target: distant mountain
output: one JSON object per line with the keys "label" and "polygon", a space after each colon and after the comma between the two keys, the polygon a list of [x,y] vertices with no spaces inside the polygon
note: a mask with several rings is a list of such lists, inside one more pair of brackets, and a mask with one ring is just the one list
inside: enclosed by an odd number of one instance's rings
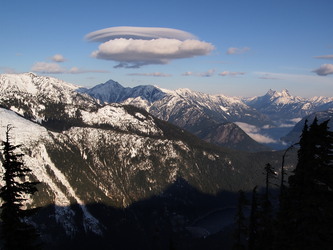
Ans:
{"label": "distant mountain", "polygon": [[[153,240],[149,237],[157,217],[168,223],[177,215],[184,216],[184,225],[190,225],[190,221],[195,219],[194,210],[209,211],[227,202],[210,203],[217,193],[224,191],[231,195],[240,189],[250,190],[256,185],[263,183],[262,168],[267,162],[280,167],[281,154],[277,152],[269,152],[253,154],[224,149],[205,142],[182,129],[159,119],[139,108],[121,104],[100,105],[93,97],[77,92],[78,87],[53,78],[38,76],[30,73],[18,75],[0,75],[0,140],[4,140],[6,124],[12,124],[14,128],[11,135],[14,144],[22,144],[23,161],[32,171],[34,178],[41,182],[37,193],[27,204],[28,208],[42,207],[34,217],[27,219],[36,225],[49,249],[68,249],[74,243],[86,247],[95,245],[108,249],[112,243],[130,235],[141,238],[141,242],[147,250]],[[192,188],[188,192],[192,195],[176,196],[183,184],[175,185],[176,190],[169,194],[163,193],[180,179]],[[199,203],[198,194],[207,198],[204,209]],[[153,197],[162,197],[162,201],[147,203]],[[142,209],[137,210],[131,207],[138,203],[142,204]],[[162,195],[174,195],[172,204],[164,203],[172,198]],[[182,210],[185,204],[192,213],[188,213]],[[209,139],[214,137],[206,134]]]}
{"label": "distant mountain", "polygon": [[284,122],[297,118],[301,118],[314,112],[319,111],[324,111],[328,109],[333,107],[333,98],[321,97],[314,97],[309,99],[290,95],[289,91],[285,89],[280,92],[270,90],[263,96],[255,97],[244,99],[245,103],[250,106],[254,108],[260,112],[268,116],[272,120],[277,122],[281,121]]}
{"label": "distant mountain", "polygon": [[111,103],[120,103],[130,98],[133,99],[140,97],[143,100],[149,103],[152,103],[158,100],[163,98],[166,94],[158,88],[149,85],[145,86],[139,86],[132,88],[126,88],[119,84],[120,83],[110,80],[105,83],[100,84],[90,89],[82,88],[77,91],[82,93],[86,93],[95,98],[99,100],[102,104]]}
{"label": "distant mountain", "polygon": [[266,146],[255,141],[234,123],[226,123],[224,124],[220,124],[208,131],[203,135],[203,139],[207,142],[243,151],[253,152],[260,151],[267,151],[272,150]]}
{"label": "distant mountain", "polygon": [[[119,83],[112,81],[105,82],[90,89],[80,89],[80,93],[85,93],[97,99],[102,103],[117,103],[128,104],[143,108],[153,115],[161,119],[172,123],[196,135],[201,138],[219,145],[240,149],[248,149],[252,151],[259,151],[265,148],[248,137],[243,141],[245,139],[243,131],[239,128],[235,129],[229,139],[225,138],[229,136],[228,129],[223,132],[226,127],[222,124],[238,121],[263,126],[271,123],[268,118],[245,104],[238,98],[221,95],[210,95],[185,89],[180,89],[172,91],[148,85],[131,88],[124,88]],[[206,137],[206,133],[215,134],[224,134],[223,138],[219,136],[213,140]],[[238,137],[237,142],[231,139]]]}
{"label": "distant mountain", "polygon": [[318,111],[306,116],[296,124],[294,128],[284,137],[281,139],[291,145],[292,144],[298,142],[300,138],[306,119],[308,122],[309,127],[313,122],[316,117],[318,119],[318,123],[321,123],[327,120],[329,120],[329,121],[328,125],[331,131],[333,131],[333,109],[330,109],[326,111]]}
{"label": "distant mountain", "polygon": [[229,97],[222,95],[210,95],[185,89],[179,89],[174,91],[163,89],[149,85],[138,86],[133,88],[124,88],[118,83],[111,80],[103,84],[98,85],[90,89],[80,89],[80,93],[86,93],[97,99],[102,103],[119,103],[134,104],[145,109],[154,115],[164,120],[176,121],[178,117],[174,114],[185,113],[178,110],[189,109],[208,115],[220,122],[231,122],[235,121],[248,122],[252,124],[266,124],[270,122],[267,118],[245,104],[238,98],[234,97]]}

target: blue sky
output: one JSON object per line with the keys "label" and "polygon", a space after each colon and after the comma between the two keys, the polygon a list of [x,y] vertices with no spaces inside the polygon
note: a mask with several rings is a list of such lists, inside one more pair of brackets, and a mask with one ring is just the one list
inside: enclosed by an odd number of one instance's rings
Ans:
{"label": "blue sky", "polygon": [[[82,0],[78,1],[2,0],[0,20],[0,73],[19,73],[33,71],[38,74],[56,77],[72,83],[90,87],[111,79],[129,87],[144,84],[153,84],[167,89],[188,88],[207,93],[235,96],[245,96],[262,95],[269,89],[281,90],[287,88],[291,94],[307,97],[318,95],[333,96],[333,1],[329,0],[282,0],[278,1],[246,0],[206,0],[130,1]],[[97,41],[88,34],[109,28],[105,41]],[[133,38],[133,31],[139,32],[141,36]],[[155,27],[161,29],[146,29]]]}

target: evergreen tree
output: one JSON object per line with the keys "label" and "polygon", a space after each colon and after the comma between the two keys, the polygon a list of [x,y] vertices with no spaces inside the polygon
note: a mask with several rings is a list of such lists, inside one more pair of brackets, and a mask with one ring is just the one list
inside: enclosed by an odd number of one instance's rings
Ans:
{"label": "evergreen tree", "polygon": [[272,180],[275,179],[276,179],[276,174],[274,170],[274,169],[270,163],[267,163],[264,169],[265,170],[264,175],[265,173],[265,189],[264,202],[266,203],[270,203],[270,199],[269,194],[270,185],[272,184]]}
{"label": "evergreen tree", "polygon": [[248,244],[248,249],[251,250],[256,250],[257,245],[257,241],[258,221],[258,210],[257,191],[257,186],[256,186],[253,188],[252,195],[251,210],[250,215],[249,228],[248,237],[249,235]]}
{"label": "evergreen tree", "polygon": [[333,231],[331,226],[333,223],[333,197],[332,186],[333,182],[332,173],[332,161],[333,139],[332,133],[328,129],[328,120],[318,125],[318,121],[316,118],[310,127],[305,123],[299,144],[300,148],[298,152],[298,162],[294,171],[294,175],[289,177],[289,186],[286,190],[281,198],[280,209],[278,217],[277,238],[274,245],[275,249],[332,249],[333,239],[332,240]]}
{"label": "evergreen tree", "polygon": [[241,189],[239,192],[239,196],[237,209],[237,213],[235,217],[235,223],[236,229],[235,227],[234,237],[235,241],[232,249],[235,250],[241,250],[246,249],[245,245],[248,229],[244,212],[245,207],[248,203],[244,193]]}
{"label": "evergreen tree", "polygon": [[0,198],[2,198],[1,214],[2,224],[1,231],[2,231],[1,235],[4,241],[5,249],[39,249],[35,242],[37,239],[37,235],[33,227],[24,221],[27,211],[23,209],[25,198],[28,195],[34,194],[37,190],[36,186],[38,182],[31,182],[26,180],[31,171],[30,169],[23,165],[22,158],[23,154],[14,153],[21,145],[12,145],[10,136],[10,132],[13,126],[8,125],[6,132],[6,139],[2,142],[3,146],[1,157],[4,173],[3,179],[5,184],[0,190]]}
{"label": "evergreen tree", "polygon": [[285,183],[285,179],[286,173],[284,168],[285,162],[285,158],[289,150],[294,149],[292,148],[300,143],[296,143],[294,144],[293,144],[286,149],[282,157],[281,172],[280,171],[281,175],[280,192],[280,199],[283,195],[283,191],[284,192],[286,186]]}
{"label": "evergreen tree", "polygon": [[264,169],[265,179],[265,192],[259,202],[260,203],[258,215],[257,238],[257,249],[271,249],[271,245],[273,241],[273,212],[270,194],[269,190],[273,179],[276,179],[276,174],[271,164],[267,163]]}

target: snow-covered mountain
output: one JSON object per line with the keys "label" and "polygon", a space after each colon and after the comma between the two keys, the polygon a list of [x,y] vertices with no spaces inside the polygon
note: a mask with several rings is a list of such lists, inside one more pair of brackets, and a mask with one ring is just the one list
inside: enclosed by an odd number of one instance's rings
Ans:
{"label": "snow-covered mountain", "polygon": [[[264,147],[254,141],[250,142],[252,138],[246,138],[240,134],[236,136],[239,140],[233,141],[236,132],[243,133],[239,127],[233,134],[230,138],[226,138],[229,136],[227,126],[222,125],[238,121],[253,124],[260,126],[271,124],[271,122],[268,118],[247,105],[239,98],[220,95],[210,95],[185,89],[180,89],[172,91],[149,85],[138,86],[133,88],[124,88],[118,83],[111,80],[103,84],[98,85],[90,89],[80,89],[79,92],[88,94],[93,97],[98,99],[101,103],[119,103],[133,105],[144,109],[153,115],[161,119],[172,123],[190,132],[207,141],[213,142],[218,145],[241,149],[247,149],[253,151],[261,151]],[[223,138],[219,136],[213,140],[207,137],[208,134],[220,134],[224,134]],[[223,132],[223,128],[227,129]],[[243,139],[245,141],[238,141]]]}
{"label": "snow-covered mountain", "polygon": [[[103,84],[98,85],[91,89],[81,89],[80,91],[98,99],[102,103],[118,103],[129,104],[143,108],[155,116],[161,119],[172,123],[185,129],[203,139],[218,145],[239,149],[247,148],[254,151],[262,150],[262,146],[256,145],[251,139],[270,146],[275,149],[281,149],[286,146],[280,138],[288,134],[295,124],[305,116],[317,111],[323,111],[333,107],[333,98],[323,97],[304,98],[292,95],[286,90],[279,91],[269,90],[265,95],[249,98],[230,97],[222,95],[210,95],[185,89],[179,89],[173,91],[159,88],[155,86],[139,86],[132,88],[124,88],[118,83],[111,80]],[[233,127],[241,125],[241,128],[233,129],[233,134],[230,134],[230,122],[235,123]],[[250,136],[249,140],[245,139],[242,129]],[[210,135],[219,135],[212,139]],[[244,140],[239,141],[240,137]]]}
{"label": "snow-covered mountain", "polygon": [[[270,123],[267,118],[245,104],[241,99],[234,97],[229,97],[222,95],[213,95],[192,91],[188,89],[180,89],[173,91],[159,88],[155,86],[147,85],[139,86],[132,88],[124,88],[118,83],[111,80],[103,84],[98,85],[90,89],[79,89],[80,92],[89,94],[91,96],[98,99],[103,103],[121,103],[130,104],[141,107],[159,118],[183,127],[187,123],[196,122],[196,118],[191,116],[192,113],[206,115],[216,120],[220,123],[225,122],[232,122],[236,121],[247,122],[260,125]],[[184,117],[181,120],[179,116]]]}
{"label": "snow-covered mountain", "polygon": [[[195,213],[199,195],[210,201],[206,204],[211,204],[212,196],[222,191],[233,192],[240,189],[251,190],[253,186],[262,183],[262,165],[268,161],[279,166],[280,155],[275,153],[255,154],[226,150],[204,142],[182,129],[156,118],[144,110],[131,106],[120,104],[101,105],[92,98],[77,91],[78,87],[55,79],[31,74],[21,75],[0,75],[0,140],[4,140],[5,128],[10,123],[13,127],[11,136],[13,144],[22,144],[21,150],[24,162],[32,171],[33,177],[43,183],[38,186],[38,192],[28,201],[27,208],[42,207],[34,217],[30,219],[39,229],[47,246],[63,249],[67,244],[80,241],[81,246],[92,247],[101,244],[106,249],[117,241],[121,244],[131,244],[120,240],[124,235],[132,233],[144,246],[150,239],[147,230],[151,230],[155,221],[154,213],[165,213],[158,218],[168,221],[172,216],[181,214],[188,220],[200,215]],[[147,202],[154,202],[153,196],[162,199],[158,204],[164,204],[161,208],[146,207]],[[163,199],[168,199],[176,207],[166,208]],[[177,183],[174,194],[163,193]],[[191,212],[190,218],[181,208],[186,205]],[[178,197],[180,190],[187,191],[183,198]],[[143,209],[138,209],[138,204],[142,204]],[[188,184],[191,188],[183,189]],[[184,99],[187,94],[182,92]],[[184,181],[178,183],[179,178]],[[148,217],[144,214],[150,212]]]}
{"label": "snow-covered mountain", "polygon": [[[32,73],[27,73],[23,74],[4,74],[0,75],[0,102],[1,106],[12,110],[25,117],[35,121],[44,122],[50,120],[59,118],[61,115],[65,115],[69,118],[72,118],[78,115],[77,110],[94,110],[97,106],[97,102],[91,97],[87,95],[79,93],[76,91],[79,87],[51,77],[38,76]],[[54,108],[58,108],[57,112],[55,112]]]}
{"label": "snow-covered mountain", "polygon": [[323,111],[333,107],[333,97],[322,97],[304,98],[290,95],[289,91],[285,89],[280,92],[269,90],[265,95],[257,97],[248,98],[244,100],[248,105],[254,108],[260,112],[266,115],[275,121],[281,121],[285,122],[296,118],[300,119],[307,115],[317,111]]}
{"label": "snow-covered mountain", "polygon": [[160,89],[154,86],[149,85],[143,86],[139,86],[132,88],[126,88],[119,84],[120,83],[110,80],[105,83],[100,84],[90,89],[82,88],[77,91],[82,93],[86,93],[100,101],[102,104],[109,103],[120,103],[128,99],[134,99],[140,97],[144,102],[148,102],[150,104],[158,100],[163,98],[166,94]]}

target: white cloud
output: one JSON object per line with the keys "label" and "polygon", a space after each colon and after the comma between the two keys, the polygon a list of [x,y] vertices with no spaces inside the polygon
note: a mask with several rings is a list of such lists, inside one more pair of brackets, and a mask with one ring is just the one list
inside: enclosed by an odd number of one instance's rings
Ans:
{"label": "white cloud", "polygon": [[155,72],[151,73],[131,73],[127,75],[134,76],[146,76],[161,77],[168,77],[172,76],[171,74],[167,74],[159,72]]}
{"label": "white cloud", "polygon": [[31,69],[34,73],[35,72],[46,74],[72,74],[91,73],[109,73],[109,71],[103,70],[91,70],[81,69],[77,67],[73,67],[69,69],[66,68],[61,66],[57,63],[42,62],[38,62],[34,64]]}
{"label": "white cloud", "polygon": [[224,71],[218,74],[221,76],[232,76],[243,75],[246,73],[244,72],[236,72]]}
{"label": "white cloud", "polygon": [[54,62],[62,62],[66,61],[65,57],[63,55],[59,54],[55,54],[55,55],[51,57],[51,60]]}
{"label": "white cloud", "polygon": [[121,38],[130,39],[148,40],[161,38],[174,39],[180,40],[180,41],[196,39],[196,37],[190,33],[180,30],[168,28],[154,27],[137,27],[121,26],[119,27],[113,27],[95,31],[88,34],[84,37],[89,41],[96,42],[107,42],[107,41]]}
{"label": "white cloud", "polygon": [[42,62],[38,62],[33,65],[31,70],[35,72],[43,73],[48,74],[58,74],[63,73],[67,70],[66,69],[62,67],[58,64],[56,63]]}
{"label": "white cloud", "polygon": [[250,50],[251,49],[247,47],[239,48],[231,47],[227,50],[226,54],[230,55],[235,54],[242,54]]}
{"label": "white cloud", "polygon": [[333,59],[333,55],[325,55],[321,56],[316,56],[313,58],[320,59]]}
{"label": "white cloud", "polygon": [[325,64],[321,65],[318,69],[313,70],[313,72],[314,72],[318,75],[322,76],[326,76],[330,74],[333,74],[333,64]]}
{"label": "white cloud", "polygon": [[103,42],[96,51],[92,52],[91,56],[99,59],[110,60],[118,62],[115,68],[121,67],[130,68],[138,68],[144,65],[155,64],[166,64],[175,59],[188,58],[210,54],[209,53],[216,48],[210,43],[197,40],[195,36],[187,32],[179,30],[166,28],[127,27],[115,27],[107,29],[101,30],[90,33],[86,37],[87,40],[92,41]]}
{"label": "white cloud", "polygon": [[256,126],[241,122],[236,122],[237,125],[247,134],[253,139],[258,142],[261,143],[276,143],[277,141],[270,137],[261,133],[261,129],[257,127]]}
{"label": "white cloud", "polygon": [[214,75],[215,73],[215,69],[211,69],[205,72],[199,72],[201,73],[193,72],[189,71],[182,74],[182,76],[193,76],[206,77],[210,77]]}
{"label": "white cloud", "polygon": [[272,143],[277,143],[277,141],[272,138],[268,136],[259,134],[247,133],[251,138],[260,143],[265,143],[263,144]]}

